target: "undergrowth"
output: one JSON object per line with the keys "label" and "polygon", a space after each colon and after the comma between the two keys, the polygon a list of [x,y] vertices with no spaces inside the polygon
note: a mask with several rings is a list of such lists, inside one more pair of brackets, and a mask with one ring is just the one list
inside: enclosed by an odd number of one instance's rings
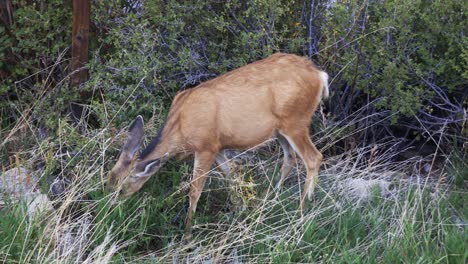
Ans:
{"label": "undergrowth", "polygon": [[[66,175],[72,180],[63,196],[55,201],[56,210],[38,217],[29,217],[26,203],[7,202],[0,207],[0,261],[5,263],[54,262],[120,263],[127,262],[159,263],[174,262],[200,263],[205,261],[222,262],[287,263],[291,262],[376,263],[467,263],[466,207],[466,162],[456,153],[448,156],[445,165],[448,169],[429,175],[422,175],[414,168],[422,162],[432,162],[415,159],[396,162],[394,158],[397,152],[388,151],[396,142],[386,142],[370,147],[358,148],[339,155],[326,157],[320,173],[320,183],[302,215],[298,208],[304,169],[299,162],[280,191],[274,188],[279,173],[282,156],[276,141],[270,141],[264,146],[240,154],[248,156],[247,162],[234,158],[238,164],[235,179],[225,180],[214,168],[206,185],[195,216],[194,239],[189,243],[183,240],[184,222],[188,200],[186,196],[191,170],[190,162],[172,162],[151,179],[140,192],[128,199],[122,200],[106,189],[107,172],[112,166],[124,133],[111,134],[107,129],[92,131],[80,135],[64,122],[59,139],[61,150],[54,144],[41,144],[29,151],[31,159],[20,161],[26,166],[39,160],[42,154],[46,162],[37,172],[43,180],[55,173]],[[324,150],[329,148],[347,127],[325,127],[326,137],[316,138],[315,142]],[[373,183],[364,189],[350,184],[357,179]],[[66,152],[67,147],[74,149],[72,155]],[[242,206],[233,205],[234,200]]]}

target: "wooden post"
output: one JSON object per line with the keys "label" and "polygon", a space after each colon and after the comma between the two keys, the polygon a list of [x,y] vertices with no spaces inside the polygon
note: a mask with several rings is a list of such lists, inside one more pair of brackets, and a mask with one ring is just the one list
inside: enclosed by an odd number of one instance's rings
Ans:
{"label": "wooden post", "polygon": [[[3,25],[4,30],[5,30],[4,34],[8,35],[11,39],[15,40],[15,37],[10,30],[10,27],[13,22],[13,10],[11,0],[0,0],[0,25]],[[14,63],[12,60],[13,56],[11,49],[7,49],[4,57],[0,58],[0,62],[3,62],[4,65],[10,65]],[[8,67],[0,70],[0,82],[2,82],[9,77],[11,73],[9,72]]]}
{"label": "wooden post", "polygon": [[88,61],[89,38],[90,18],[90,0],[73,0],[73,8],[72,31],[72,51],[71,72],[74,72],[71,77],[73,87],[78,87],[78,85],[88,79],[88,73],[86,69],[81,69]]}
{"label": "wooden post", "polygon": [[0,19],[2,23],[6,26],[10,26],[12,24],[13,18],[13,10],[11,2],[11,0],[0,0]]}

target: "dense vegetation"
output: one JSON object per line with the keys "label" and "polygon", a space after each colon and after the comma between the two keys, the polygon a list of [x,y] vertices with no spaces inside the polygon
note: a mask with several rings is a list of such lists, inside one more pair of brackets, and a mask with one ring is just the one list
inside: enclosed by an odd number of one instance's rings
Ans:
{"label": "dense vegetation", "polygon": [[[8,8],[0,9],[0,160],[4,171],[15,166],[29,167],[42,177],[40,187],[44,193],[49,191],[51,182],[57,179],[67,182],[67,191],[56,199],[57,221],[29,221],[22,204],[11,202],[0,204],[0,260],[9,262],[52,261],[59,258],[120,261],[137,260],[150,262],[219,260],[234,260],[283,263],[288,262],[380,262],[466,263],[467,253],[466,219],[467,143],[468,134],[467,109],[468,52],[466,4],[463,0],[441,1],[327,1],[263,0],[235,1],[142,1],[138,0],[92,1],[92,17],[89,80],[76,88],[70,85],[70,60],[72,1],[50,0],[12,0]],[[118,201],[103,188],[107,173],[113,164],[124,136],[121,130],[138,114],[145,116],[148,141],[163,121],[174,94],[231,70],[279,51],[307,56],[329,74],[331,95],[314,118],[312,138],[326,158],[319,189],[304,217],[297,212],[298,180],[293,175],[281,192],[272,192],[270,184],[276,176],[281,158],[275,142],[252,153],[256,166],[243,163],[236,188],[237,198],[222,192],[228,187],[214,176],[200,202],[193,245],[184,245],[180,240],[187,201],[185,184],[189,179],[191,164],[174,161],[148,183],[139,194],[125,201]],[[361,203],[347,196],[339,183],[354,178],[378,179],[390,182],[393,189],[386,194],[376,187],[368,201]],[[83,246],[68,254],[54,248],[50,238],[64,223],[76,229],[85,221],[92,223],[78,244]],[[231,211],[236,199],[241,201],[245,210]],[[426,164],[430,164],[429,174],[420,174]]]}

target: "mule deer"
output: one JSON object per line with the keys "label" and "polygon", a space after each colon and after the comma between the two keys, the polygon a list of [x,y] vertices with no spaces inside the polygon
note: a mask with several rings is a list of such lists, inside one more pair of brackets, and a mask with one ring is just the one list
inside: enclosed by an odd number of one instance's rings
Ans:
{"label": "mule deer", "polygon": [[123,147],[119,158],[109,175],[110,185],[120,187],[122,196],[128,196],[138,191],[147,180],[162,167],[169,157],[194,154],[193,178],[190,185],[189,199],[190,203],[186,223],[187,236],[191,234],[192,218],[205,183],[207,174],[215,160],[227,175],[226,158],[219,152],[225,149],[245,149],[259,144],[273,137],[277,137],[284,153],[284,161],[282,165],[280,185],[293,167],[295,161],[294,152],[299,155],[306,167],[307,173],[299,207],[303,210],[306,193],[310,199],[318,178],[318,172],[322,159],[322,155],[310,140],[309,131],[312,116],[322,98],[328,97],[328,75],[318,69],[307,58],[281,53],[277,53],[265,59],[247,65],[177,94],[171,106],[165,123],[148,147],[138,155],[137,152],[144,136],[142,116],[138,116],[129,128],[128,137]]}

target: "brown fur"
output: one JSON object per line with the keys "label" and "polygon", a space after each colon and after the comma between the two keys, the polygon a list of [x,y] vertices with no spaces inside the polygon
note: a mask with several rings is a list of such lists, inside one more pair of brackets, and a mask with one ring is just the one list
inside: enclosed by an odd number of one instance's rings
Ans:
{"label": "brown fur", "polygon": [[[265,59],[247,65],[227,73],[212,80],[203,83],[194,88],[179,93],[174,99],[159,141],[152,144],[154,149],[145,150],[146,155],[135,161],[137,169],[139,164],[145,164],[169,156],[195,154],[194,174],[190,194],[190,208],[187,219],[187,231],[190,232],[191,221],[207,175],[217,154],[224,149],[246,149],[259,144],[275,136],[279,137],[286,155],[282,171],[282,181],[292,168],[291,155],[297,152],[305,164],[308,172],[301,201],[302,208],[306,192],[311,193],[315,184],[322,156],[311,142],[309,136],[309,128],[312,117],[323,95],[328,96],[327,78],[326,74],[317,69],[307,58],[281,53],[277,53]],[[123,170],[119,160],[116,171],[111,172],[111,179],[125,182],[122,188],[125,194],[131,194],[139,189],[148,178],[146,173],[153,172],[156,167],[147,166],[144,174],[138,171],[118,173]],[[129,175],[139,174],[145,177],[133,185],[124,179]]]}

